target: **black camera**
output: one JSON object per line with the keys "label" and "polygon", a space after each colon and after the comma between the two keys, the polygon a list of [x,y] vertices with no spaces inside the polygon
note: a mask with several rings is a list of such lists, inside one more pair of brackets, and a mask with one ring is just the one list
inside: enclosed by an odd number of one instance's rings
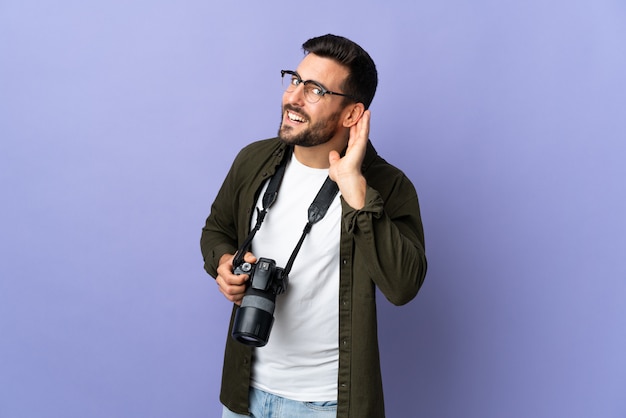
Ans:
{"label": "black camera", "polygon": [[231,335],[238,341],[246,345],[261,347],[267,344],[274,319],[275,301],[277,295],[286,291],[288,279],[284,269],[276,266],[276,262],[271,259],[261,258],[254,264],[244,262],[234,268],[234,274],[249,274],[248,285],[241,304],[236,312]]}

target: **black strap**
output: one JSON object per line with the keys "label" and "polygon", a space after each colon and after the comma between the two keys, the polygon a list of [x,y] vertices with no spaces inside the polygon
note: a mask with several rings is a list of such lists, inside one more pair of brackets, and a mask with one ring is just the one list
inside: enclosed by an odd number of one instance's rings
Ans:
{"label": "black strap", "polygon": [[[325,181],[308,210],[308,221],[298,242],[284,270],[284,276],[288,275],[306,236],[311,229],[312,225],[321,220],[326,214],[339,189],[336,183],[327,177]],[[289,158],[285,158],[278,167],[276,173],[271,178],[262,200],[263,207],[262,211],[257,209],[257,220],[255,225],[233,259],[233,266],[236,267],[242,264],[246,252],[248,251],[253,239],[263,222],[268,210],[276,201],[285,171],[287,163]]]}
{"label": "black strap", "polygon": [[303,232],[284,270],[285,277],[289,274],[293,264],[306,236],[314,224],[322,219],[326,214],[338,191],[338,185],[328,177],[327,177],[325,181],[308,210],[308,221],[304,228]]}
{"label": "black strap", "polygon": [[263,206],[263,212],[267,213],[267,211],[273,204],[277,198],[279,189],[283,179],[286,168],[286,162],[283,162],[277,169],[276,173],[272,177],[264,195],[262,202]]}
{"label": "black strap", "polygon": [[237,252],[235,257],[233,260],[233,266],[236,267],[242,264],[246,252],[248,251],[252,241],[257,232],[260,228],[264,220],[268,210],[274,203],[276,201],[278,194],[289,158],[284,158],[274,174],[271,178],[262,200],[263,209],[261,210],[257,209],[257,219],[255,227],[250,232],[248,236]]}

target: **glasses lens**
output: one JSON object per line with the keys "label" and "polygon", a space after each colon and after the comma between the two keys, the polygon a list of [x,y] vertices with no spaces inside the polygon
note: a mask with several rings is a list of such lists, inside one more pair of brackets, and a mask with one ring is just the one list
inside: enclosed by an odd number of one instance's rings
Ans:
{"label": "glasses lens", "polygon": [[317,103],[321,98],[324,94],[324,89],[315,82],[309,81],[305,86],[304,91],[305,99],[311,103]]}
{"label": "glasses lens", "polygon": [[290,93],[295,91],[297,87],[301,84],[303,84],[304,90],[304,96],[307,101],[311,103],[317,103],[321,98],[324,94],[324,89],[319,85],[315,82],[311,81],[304,82],[300,79],[298,75],[292,72],[286,71],[282,73],[282,85],[286,92]]}

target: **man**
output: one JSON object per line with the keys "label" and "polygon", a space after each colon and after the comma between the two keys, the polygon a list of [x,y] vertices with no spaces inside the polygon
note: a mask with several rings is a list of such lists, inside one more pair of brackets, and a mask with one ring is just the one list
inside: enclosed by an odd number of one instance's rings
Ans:
{"label": "man", "polygon": [[[415,297],[427,273],[423,233],[416,190],[403,173],[380,158],[369,140],[370,107],[377,85],[377,73],[374,62],[360,46],[342,36],[327,35],[311,39],[303,44],[305,56],[295,71],[281,71],[285,88],[282,101],[282,120],[277,138],[256,142],[243,149],[236,158],[217,196],[202,232],[201,245],[206,271],[214,277],[221,293],[234,303],[229,335],[238,311],[247,305],[246,290],[259,278],[233,273],[235,253],[239,250],[235,263],[243,261],[254,264],[262,257],[289,271],[289,283],[285,292],[276,296],[273,326],[266,346],[255,348],[227,337],[220,399],[224,405],[224,417],[310,417],[371,418],[384,417],[382,382],[379,361],[375,299],[375,286],[395,305],[405,304]],[[307,211],[327,177],[337,184],[339,193],[330,196],[326,212],[312,226],[302,229],[310,218]],[[275,201],[268,209],[264,202],[269,181],[280,167],[285,167]],[[249,248],[243,244],[248,237],[253,237]]]}

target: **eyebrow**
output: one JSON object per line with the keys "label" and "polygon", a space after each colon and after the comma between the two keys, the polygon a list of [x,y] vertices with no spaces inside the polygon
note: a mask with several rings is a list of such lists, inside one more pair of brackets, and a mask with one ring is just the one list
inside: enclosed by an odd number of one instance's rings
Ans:
{"label": "eyebrow", "polygon": [[301,79],[303,83],[306,82],[311,82],[315,83],[321,87],[326,91],[329,91],[330,93],[330,89],[326,88],[326,86],[318,81],[316,80],[308,79],[310,80],[304,80],[300,74],[296,71],[294,69],[294,73]]}

